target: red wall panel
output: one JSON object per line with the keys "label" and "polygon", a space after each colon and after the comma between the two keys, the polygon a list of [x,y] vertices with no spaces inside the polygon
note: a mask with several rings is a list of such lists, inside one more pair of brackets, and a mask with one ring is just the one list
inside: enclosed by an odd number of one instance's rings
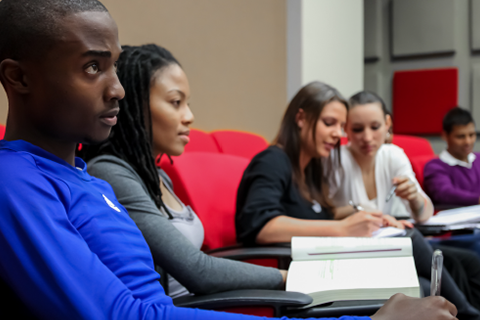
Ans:
{"label": "red wall panel", "polygon": [[458,105],[458,70],[455,68],[446,68],[444,69],[410,70],[406,71],[398,71],[394,73],[393,84],[393,127],[394,133],[403,134],[440,134],[442,131],[442,120],[447,111]]}

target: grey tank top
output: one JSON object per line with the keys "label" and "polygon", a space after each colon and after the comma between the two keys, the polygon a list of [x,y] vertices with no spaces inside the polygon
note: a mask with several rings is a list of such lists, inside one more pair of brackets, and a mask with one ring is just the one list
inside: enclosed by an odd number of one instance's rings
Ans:
{"label": "grey tank top", "polygon": [[[182,208],[179,212],[166,205],[167,208],[173,217],[170,221],[194,246],[200,250],[204,239],[204,229],[200,220],[190,206],[185,206],[173,191],[173,185],[169,177],[163,170],[159,169],[158,172],[166,187],[179,203],[181,204]],[[175,298],[189,294],[188,290],[169,274],[168,279],[169,297]],[[161,210],[162,214],[168,217],[168,216],[162,207]]]}

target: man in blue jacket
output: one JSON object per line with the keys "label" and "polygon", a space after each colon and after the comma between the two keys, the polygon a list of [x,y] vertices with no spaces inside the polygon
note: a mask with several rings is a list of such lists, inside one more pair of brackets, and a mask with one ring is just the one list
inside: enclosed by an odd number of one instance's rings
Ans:
{"label": "man in blue jacket", "polygon": [[[89,176],[84,162],[75,156],[76,143],[88,143],[101,141],[107,138],[119,112],[118,101],[124,97],[124,91],[116,75],[116,61],[121,51],[115,23],[103,5],[95,0],[2,0],[0,4],[0,79],[7,93],[9,108],[5,140],[0,141],[0,277],[35,317],[47,319],[261,319],[257,317],[175,307],[158,282],[159,276],[155,271],[150,251],[140,232],[116,198],[110,186],[105,182]],[[415,299],[396,294],[372,319],[455,319],[456,308],[442,297]],[[368,317],[344,317],[344,319],[368,319]]]}

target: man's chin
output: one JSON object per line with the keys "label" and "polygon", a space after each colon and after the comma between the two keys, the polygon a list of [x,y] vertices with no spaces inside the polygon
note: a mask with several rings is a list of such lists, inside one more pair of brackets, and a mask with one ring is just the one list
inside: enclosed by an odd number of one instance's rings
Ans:
{"label": "man's chin", "polygon": [[96,137],[89,136],[84,138],[82,143],[86,145],[96,145],[106,141],[107,140],[108,140],[110,135],[108,134],[109,135],[94,136]]}

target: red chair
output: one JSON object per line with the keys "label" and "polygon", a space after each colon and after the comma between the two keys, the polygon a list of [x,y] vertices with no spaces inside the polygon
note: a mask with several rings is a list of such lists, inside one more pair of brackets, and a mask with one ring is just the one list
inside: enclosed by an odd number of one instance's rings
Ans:
{"label": "red chair", "polygon": [[5,126],[4,126],[0,124],[0,140],[4,138],[5,132]]}
{"label": "red chair", "polygon": [[190,141],[185,147],[185,152],[193,152],[191,151],[200,152],[210,152],[219,153],[220,150],[215,140],[209,133],[196,129],[191,129],[190,134]]}
{"label": "red chair", "polygon": [[209,250],[236,244],[235,220],[236,198],[237,189],[244,171],[249,163],[248,159],[231,155],[201,152],[185,153],[180,157],[176,158],[173,165],[162,163],[162,169],[171,177],[176,195],[185,203],[190,205],[204,225],[205,232],[204,249]]}
{"label": "red chair", "polygon": [[247,158],[251,160],[254,156],[268,147],[268,142],[262,137],[258,135],[246,132],[226,130],[219,131],[215,131],[211,133],[219,148],[220,152]]}
{"label": "red chair", "polygon": [[191,206],[201,220],[205,230],[203,249],[215,256],[251,262],[251,263],[276,267],[290,259],[290,248],[282,247],[269,247],[243,248],[237,244],[235,225],[236,197],[238,186],[244,171],[249,163],[249,159],[232,155],[197,152],[187,153],[176,159],[173,164],[162,162],[162,168],[171,178],[176,195],[186,204]]}
{"label": "red chair", "polygon": [[421,187],[423,188],[423,169],[427,162],[436,157],[436,156],[428,140],[423,138],[413,136],[393,134],[393,138],[392,143],[402,148],[406,154],[412,164],[412,168]]}
{"label": "red chair", "polygon": [[416,156],[430,156],[434,158],[435,154],[428,140],[423,138],[413,136],[394,134],[393,137],[392,143],[400,147],[404,150],[406,154],[409,159]]}
{"label": "red chair", "polygon": [[424,168],[427,163],[437,157],[434,155],[420,155],[418,156],[414,156],[409,159],[412,165],[412,168],[416,176],[416,178],[423,190],[424,172]]}

